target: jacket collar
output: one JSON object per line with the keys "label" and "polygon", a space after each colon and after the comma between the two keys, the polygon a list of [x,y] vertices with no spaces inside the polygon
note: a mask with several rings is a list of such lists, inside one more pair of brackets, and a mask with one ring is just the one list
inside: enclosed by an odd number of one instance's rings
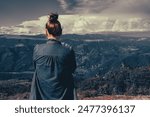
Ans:
{"label": "jacket collar", "polygon": [[49,39],[47,40],[47,44],[50,43],[57,43],[61,44],[62,43],[58,40],[54,39]]}

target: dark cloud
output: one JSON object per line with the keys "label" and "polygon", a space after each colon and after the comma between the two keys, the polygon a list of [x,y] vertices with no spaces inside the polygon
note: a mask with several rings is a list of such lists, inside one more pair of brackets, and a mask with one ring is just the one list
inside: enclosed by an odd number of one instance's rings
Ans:
{"label": "dark cloud", "polygon": [[83,1],[79,0],[58,0],[56,1],[60,2],[62,9],[67,13],[79,14],[83,14],[88,13],[86,14],[93,13],[91,14],[96,13],[100,13],[105,9],[106,9],[112,5],[115,1],[118,1],[116,0],[81,0]]}
{"label": "dark cloud", "polygon": [[0,26],[3,25],[9,25],[21,23],[23,21],[28,20],[35,19],[40,16],[46,15],[50,12],[57,12],[61,13],[60,7],[59,6],[59,2],[56,1],[58,0],[1,0],[0,3]]}
{"label": "dark cloud", "polygon": [[79,2],[77,1],[79,0],[56,0],[59,2],[62,9],[65,13],[67,13],[75,8],[75,6],[77,6]]}
{"label": "dark cloud", "polygon": [[145,15],[149,16],[150,10],[150,0],[57,0],[61,5],[61,6],[64,11],[64,12],[74,14],[100,14],[117,15]]}
{"label": "dark cloud", "polygon": [[119,14],[124,15],[131,15],[135,16],[133,15],[137,16],[135,15],[144,16],[148,16],[149,18],[150,14],[149,16],[150,10],[150,5],[149,7],[150,3],[150,0],[125,0],[127,1],[123,0],[118,0],[120,1],[117,1],[107,9],[106,8],[103,12],[105,15],[106,13],[109,14],[114,14],[121,15]]}

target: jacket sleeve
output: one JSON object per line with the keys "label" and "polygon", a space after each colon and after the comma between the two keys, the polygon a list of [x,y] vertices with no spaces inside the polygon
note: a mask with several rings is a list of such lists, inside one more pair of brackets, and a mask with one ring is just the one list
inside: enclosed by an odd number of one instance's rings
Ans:
{"label": "jacket sleeve", "polygon": [[38,46],[37,44],[34,48],[33,53],[33,66],[35,70],[36,66],[36,63],[35,62],[37,57],[36,54],[38,50]]}
{"label": "jacket sleeve", "polygon": [[69,64],[68,62],[69,66],[69,67],[72,73],[74,73],[74,72],[76,68],[76,62],[75,53],[73,49],[72,48],[70,53],[69,60]]}

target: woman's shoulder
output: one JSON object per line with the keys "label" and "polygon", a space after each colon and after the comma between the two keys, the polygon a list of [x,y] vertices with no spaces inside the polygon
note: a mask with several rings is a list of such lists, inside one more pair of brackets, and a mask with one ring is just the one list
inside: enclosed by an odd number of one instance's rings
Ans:
{"label": "woman's shoulder", "polygon": [[37,44],[34,46],[34,50],[37,50],[44,47],[46,44]]}
{"label": "woman's shoulder", "polygon": [[61,42],[62,46],[65,48],[70,49],[68,50],[73,50],[73,47],[70,45],[64,42]]}

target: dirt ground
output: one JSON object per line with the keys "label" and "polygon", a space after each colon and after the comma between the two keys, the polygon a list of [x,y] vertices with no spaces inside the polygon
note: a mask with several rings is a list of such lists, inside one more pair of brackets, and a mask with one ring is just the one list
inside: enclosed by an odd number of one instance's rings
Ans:
{"label": "dirt ground", "polygon": [[80,100],[150,100],[150,95],[146,96],[141,95],[137,96],[133,96],[119,95],[112,95],[114,96],[110,95],[106,95],[104,96],[93,97],[87,98],[83,98]]}

